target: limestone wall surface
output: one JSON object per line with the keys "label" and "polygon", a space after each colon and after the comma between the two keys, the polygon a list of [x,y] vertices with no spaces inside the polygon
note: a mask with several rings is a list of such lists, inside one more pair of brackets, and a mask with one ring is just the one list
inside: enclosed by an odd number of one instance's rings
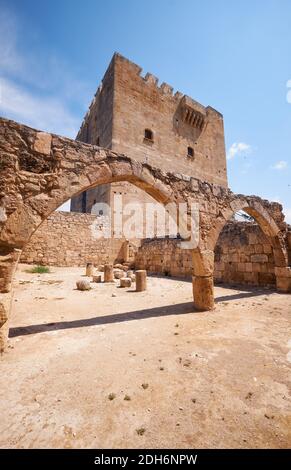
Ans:
{"label": "limestone wall surface", "polygon": [[175,239],[166,239],[162,238],[160,239],[144,240],[141,245],[136,255],[135,259],[136,269],[145,269],[150,273],[161,273],[167,275],[181,277],[187,277],[192,275],[192,254],[190,250],[182,249],[180,246],[180,241]]}
{"label": "limestone wall surface", "polygon": [[[60,212],[54,212],[39,228],[32,237],[21,258],[22,262],[29,263],[60,266],[83,266],[88,262],[92,262],[96,265],[106,262],[123,261],[123,249],[124,239],[96,239],[92,234],[92,224],[99,220],[101,227],[104,222],[101,218],[88,214]],[[215,278],[216,282],[269,286],[275,285],[274,261],[272,246],[257,224],[246,222],[229,222],[221,233],[215,251]],[[136,268],[145,269],[150,273],[160,273],[171,276],[184,277],[192,276],[192,258],[191,251],[182,249],[178,240],[172,239],[154,239],[141,241],[141,247],[137,243],[130,246],[129,258],[135,261]]]}
{"label": "limestone wall surface", "polygon": [[100,222],[99,226],[103,226],[104,222],[102,219],[90,214],[77,213],[56,211],[41,225],[33,235],[30,241],[23,252],[21,258],[21,262],[25,263],[38,264],[52,266],[84,266],[87,262],[91,262],[97,265],[106,262],[113,262],[116,260],[121,260],[123,256],[123,239],[96,239],[92,233],[92,225],[95,224],[98,228],[98,221]]}
{"label": "limestone wall surface", "polygon": [[215,250],[215,280],[219,282],[268,286],[275,286],[276,282],[274,260],[273,249],[268,238],[256,223],[244,222],[228,222],[220,235]]}

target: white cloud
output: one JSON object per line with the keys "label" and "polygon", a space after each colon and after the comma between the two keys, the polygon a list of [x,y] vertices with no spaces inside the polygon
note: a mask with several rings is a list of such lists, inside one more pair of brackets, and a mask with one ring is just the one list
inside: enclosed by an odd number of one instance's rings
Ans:
{"label": "white cloud", "polygon": [[0,81],[0,110],[2,115],[11,119],[18,120],[38,129],[60,134],[74,138],[79,126],[79,120],[74,117],[66,108],[64,104],[60,100],[55,97],[42,97],[34,95],[21,87],[16,85],[11,81],[2,78]]}
{"label": "white cloud", "polygon": [[279,196],[275,196],[268,199],[273,202],[277,202],[281,204],[282,204],[282,201],[280,197]]}
{"label": "white cloud", "polygon": [[23,34],[21,22],[7,7],[0,6],[0,35],[1,39],[0,56],[0,68],[1,72],[0,79],[0,114],[5,117],[17,120],[30,126],[74,138],[80,125],[84,113],[88,105],[90,94],[87,83],[75,78],[73,72],[64,61],[52,54],[39,54],[34,51],[22,51],[22,45],[19,40]]}
{"label": "white cloud", "polygon": [[283,212],[285,215],[285,221],[289,224],[291,224],[291,208],[284,208],[283,206]]}
{"label": "white cloud", "polygon": [[0,14],[0,35],[1,39],[0,58],[0,65],[1,69],[10,72],[18,72],[23,66],[23,62],[19,55],[18,55],[16,51],[17,47],[17,24],[16,19],[11,13],[11,12],[4,7],[1,7]]}
{"label": "white cloud", "polygon": [[243,142],[238,142],[240,143],[233,143],[229,149],[227,153],[227,159],[229,160],[233,159],[236,155],[247,154],[249,154],[250,153],[252,149],[250,145]]}
{"label": "white cloud", "polygon": [[279,161],[272,166],[271,168],[277,170],[282,170],[287,168],[288,164],[286,161],[282,160]]}

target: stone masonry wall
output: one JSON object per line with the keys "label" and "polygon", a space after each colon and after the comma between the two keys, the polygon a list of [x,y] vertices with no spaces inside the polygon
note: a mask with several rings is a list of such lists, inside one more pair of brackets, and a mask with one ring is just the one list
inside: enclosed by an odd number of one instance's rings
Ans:
{"label": "stone masonry wall", "polygon": [[272,286],[276,284],[274,269],[274,262],[273,249],[267,237],[257,224],[248,222],[229,222],[224,228],[219,237],[215,250],[215,281],[220,282],[268,286]]}
{"label": "stone masonry wall", "polygon": [[166,239],[162,238],[160,239],[144,240],[135,257],[135,264],[137,269],[146,269],[149,273],[153,273],[157,274],[161,273],[167,275],[181,277],[188,277],[192,275],[192,254],[190,250],[186,250],[181,248],[177,239]]}
{"label": "stone masonry wall", "polygon": [[[123,239],[95,239],[92,235],[91,226],[96,220],[96,216],[87,214],[60,212],[54,212],[37,230],[22,255],[21,262],[39,264],[61,266],[83,266],[88,262],[92,262],[96,265],[106,262],[114,262],[123,259]],[[274,262],[272,248],[267,238],[257,224],[245,222],[229,222],[221,233],[215,251],[215,278],[217,282],[270,286],[275,285]],[[182,249],[177,239],[154,239],[152,240],[143,240],[140,247],[135,247],[131,253],[131,258],[135,255],[135,262],[136,268],[145,269],[150,273],[158,273],[180,277],[189,277],[192,273],[192,258],[191,251]]]}
{"label": "stone masonry wall", "polygon": [[[179,92],[174,93],[172,87],[165,83],[159,84],[156,77],[148,73],[143,75],[140,67],[119,54],[115,54],[87,112],[76,140],[97,145],[106,146],[137,160],[155,165],[166,172],[171,167],[174,171],[227,187],[226,159],[224,138],[223,117],[219,112],[209,106],[204,106],[191,98]],[[153,140],[149,141],[143,137],[145,129],[150,129],[153,133]],[[192,158],[188,155],[187,149],[188,145],[194,149],[194,154]],[[111,127],[111,136],[109,131]]]}
{"label": "stone masonry wall", "polygon": [[[118,54],[115,54],[93,99],[77,136],[77,140],[106,147],[140,161],[157,166],[164,171],[174,171],[227,187],[226,157],[225,152],[223,117],[220,113],[209,106],[203,106],[191,98],[179,92],[174,93],[173,88],[165,83],[159,84],[158,79],[151,74],[144,74],[139,66]],[[90,212],[94,201],[112,203],[113,194],[117,192],[130,201],[142,203],[152,202],[148,195],[143,191],[126,182],[119,182],[101,187],[97,187],[72,198],[71,209],[75,212]],[[154,135],[151,140],[145,138],[145,129],[150,129]],[[188,154],[188,147],[192,147],[193,155]]]}
{"label": "stone masonry wall", "polygon": [[[21,262],[25,263],[46,265],[53,266],[84,266],[87,262],[91,262],[97,265],[106,262],[113,262],[117,260],[122,260],[124,239],[97,239],[93,237],[91,229],[92,224],[98,220],[95,215],[66,212],[54,212],[36,231],[21,256]],[[100,226],[104,222],[100,219]]]}
{"label": "stone masonry wall", "polygon": [[[268,239],[257,224],[242,222],[229,222],[222,231],[218,240],[215,250],[215,265],[214,278],[216,282],[268,286],[272,286],[276,284],[274,269],[273,249]],[[162,273],[174,276],[190,276],[192,271],[192,265],[191,252],[183,249],[177,246],[177,240],[156,239],[143,242],[136,256],[136,266],[140,269],[146,269],[150,272],[157,273]]]}

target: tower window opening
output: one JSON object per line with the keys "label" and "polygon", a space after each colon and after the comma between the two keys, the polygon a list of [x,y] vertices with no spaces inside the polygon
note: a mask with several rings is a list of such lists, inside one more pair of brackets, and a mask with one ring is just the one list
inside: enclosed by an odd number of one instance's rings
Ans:
{"label": "tower window opening", "polygon": [[145,129],[144,134],[144,138],[145,140],[153,142],[153,131],[149,129]]}
{"label": "tower window opening", "polygon": [[187,156],[190,157],[194,157],[194,149],[192,147],[188,146],[187,151]]}

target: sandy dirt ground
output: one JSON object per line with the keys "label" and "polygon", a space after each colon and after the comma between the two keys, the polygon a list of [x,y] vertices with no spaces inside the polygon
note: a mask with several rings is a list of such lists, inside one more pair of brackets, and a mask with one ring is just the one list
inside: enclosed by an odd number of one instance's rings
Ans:
{"label": "sandy dirt ground", "polygon": [[92,290],[85,292],[75,291],[75,281],[82,278],[83,268],[52,268],[51,273],[39,275],[25,272],[26,266],[20,265],[16,277],[10,333],[9,348],[1,359],[1,393],[0,448],[236,448],[286,448],[291,446],[291,333],[290,328],[291,296],[277,293],[269,290],[216,288],[217,308],[212,312],[197,313],[192,308],[191,282],[162,277],[148,278],[148,291],[140,293],[118,288],[117,284],[92,284]]}

